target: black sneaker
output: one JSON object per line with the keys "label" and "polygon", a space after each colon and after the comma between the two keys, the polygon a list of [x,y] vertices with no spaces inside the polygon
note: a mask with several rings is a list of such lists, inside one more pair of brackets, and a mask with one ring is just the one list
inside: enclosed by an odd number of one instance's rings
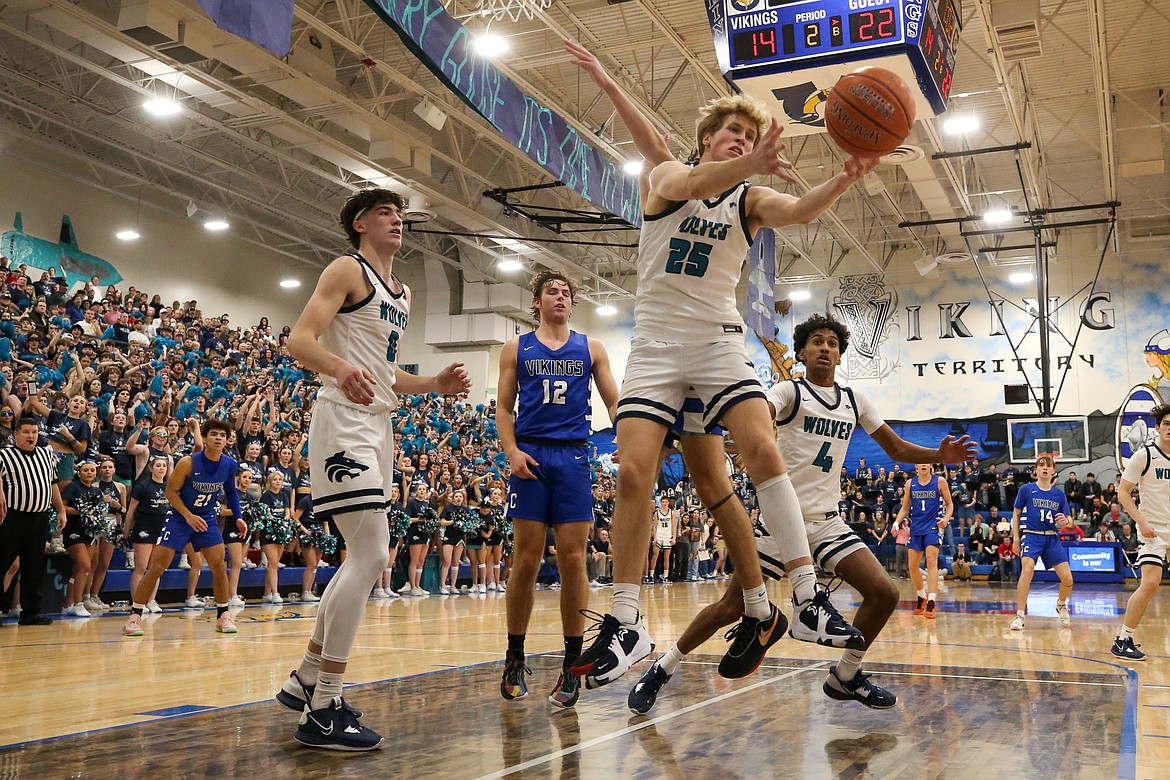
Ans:
{"label": "black sneaker", "polygon": [[22,615],[18,620],[18,624],[22,626],[45,626],[53,624],[53,620],[42,614],[33,614],[26,616]]}
{"label": "black sneaker", "polygon": [[316,710],[305,710],[301,717],[294,739],[304,745],[315,748],[351,752],[371,751],[380,748],[385,740],[374,731],[361,725],[353,710],[344,704],[341,696],[334,698],[328,707]]}
{"label": "black sneaker", "polygon": [[771,613],[768,618],[761,620],[745,616],[724,635],[732,643],[719,664],[719,673],[723,678],[736,679],[748,676],[758,668],[770,647],[782,638],[788,627],[788,620],[775,605],[771,605]]}
{"label": "black sneaker", "polygon": [[845,621],[829,599],[829,590],[822,585],[818,585],[814,598],[800,603],[794,603],[795,613],[789,632],[790,636],[798,640],[841,649],[865,649],[865,639],[862,633]]}
{"label": "black sneaker", "polygon": [[[653,651],[654,645],[640,618],[636,624],[628,626],[622,625],[613,615],[605,614],[591,630],[598,632],[594,642],[584,651],[571,668],[572,673],[584,677],[587,689],[594,689],[619,679],[629,668],[643,659]],[[589,616],[597,616],[596,612]]]}
{"label": "black sneaker", "polygon": [[1118,637],[1113,643],[1111,649],[1111,653],[1115,656],[1128,660],[1145,660],[1147,654],[1137,649],[1141,645],[1136,645],[1131,637],[1122,638]]}
{"label": "black sneaker", "polygon": [[500,688],[501,695],[507,700],[516,700],[525,698],[528,692],[524,675],[532,675],[531,670],[525,665],[523,657],[507,657],[505,663]]}
{"label": "black sneaker", "polygon": [[[276,700],[283,706],[295,712],[302,713],[305,707],[311,703],[313,694],[315,690],[315,685],[307,685],[303,683],[296,670],[290,672],[289,679],[276,694]],[[363,717],[363,712],[353,707],[343,700],[343,706],[351,712],[356,719]]]}
{"label": "black sneaker", "polygon": [[672,677],[663,670],[658,661],[655,661],[643,675],[639,681],[630,691],[627,702],[630,710],[637,714],[645,715],[651,710],[661,689]]}
{"label": "black sneaker", "polygon": [[836,665],[830,667],[828,676],[822,687],[824,693],[831,698],[838,700],[854,700],[874,709],[886,709],[894,707],[897,703],[897,697],[888,691],[870,682],[870,675],[858,671],[851,681],[841,681],[836,675]]}
{"label": "black sneaker", "polygon": [[571,671],[563,669],[552,692],[549,696],[549,701],[556,706],[565,709],[573,707],[579,698],[580,686],[580,677]]}

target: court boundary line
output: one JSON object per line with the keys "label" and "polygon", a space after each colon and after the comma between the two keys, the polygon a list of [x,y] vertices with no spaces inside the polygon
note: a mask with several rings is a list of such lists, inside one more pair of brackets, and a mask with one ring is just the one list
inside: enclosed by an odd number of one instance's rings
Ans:
{"label": "court boundary line", "polygon": [[804,668],[798,669],[764,680],[752,684],[688,706],[674,712],[654,718],[650,718],[632,726],[627,726],[605,735],[511,766],[493,773],[479,776],[476,780],[496,780],[552,761],[556,759],[624,737],[641,730],[684,715],[792,677],[811,671],[823,670],[830,665],[830,661],[823,661]]}

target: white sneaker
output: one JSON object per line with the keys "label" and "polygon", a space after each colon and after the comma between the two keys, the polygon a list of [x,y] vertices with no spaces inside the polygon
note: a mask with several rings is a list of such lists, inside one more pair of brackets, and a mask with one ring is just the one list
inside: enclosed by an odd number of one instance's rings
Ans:
{"label": "white sneaker", "polygon": [[186,554],[182,554],[180,557],[178,568],[184,570],[189,570],[191,567]]}
{"label": "white sneaker", "polygon": [[242,563],[242,568],[247,569],[254,569],[257,567],[256,563],[245,557]]}
{"label": "white sneaker", "polygon": [[246,603],[240,596],[234,595],[227,602],[229,607],[245,607]]}
{"label": "white sneaker", "polygon": [[478,592],[482,594],[486,593],[486,585],[481,583],[478,587]]}
{"label": "white sneaker", "polygon": [[398,590],[399,595],[411,595],[413,588],[408,581],[403,587]]}
{"label": "white sneaker", "polygon": [[310,592],[308,592],[301,595],[301,601],[305,603],[315,603],[320,601],[321,598]]}
{"label": "white sneaker", "polygon": [[262,604],[270,604],[274,603],[273,598],[271,594],[265,594],[262,599]]}
{"label": "white sneaker", "polygon": [[278,562],[277,567],[278,565],[278,569],[286,568],[286,566],[284,563],[280,562]]}
{"label": "white sneaker", "polygon": [[129,570],[133,569],[135,565],[134,558],[134,553],[132,549],[126,553],[125,562],[125,568]]}
{"label": "white sneaker", "polygon": [[439,590],[439,595],[450,595],[451,593],[450,589],[446,585],[442,585]]}
{"label": "white sneaker", "polygon": [[72,616],[87,618],[92,616],[90,612],[86,609],[84,605],[79,603],[72,606],[72,610],[69,614],[74,615]]}
{"label": "white sneaker", "polygon": [[7,615],[9,618],[18,619],[21,613],[21,607],[17,605],[12,607],[8,612]]}
{"label": "white sneaker", "polygon": [[279,593],[273,593],[271,599],[272,599],[271,603],[276,604],[280,604],[284,603],[284,600]]}
{"label": "white sneaker", "polygon": [[1015,631],[1021,631],[1025,629],[1025,618],[1021,616],[1017,615],[1013,620],[1010,626],[1010,630]]}
{"label": "white sneaker", "polygon": [[149,612],[153,614],[161,614],[163,610],[157,602],[156,600],[150,600],[145,606],[145,611]]}
{"label": "white sneaker", "polygon": [[429,591],[425,590],[421,588],[412,588],[411,595],[416,597],[429,596]]}
{"label": "white sneaker", "polygon": [[94,610],[99,609],[93,602],[93,597],[90,595],[84,595],[82,603],[86,609]]}
{"label": "white sneaker", "polygon": [[102,601],[98,595],[94,595],[91,599],[93,606],[100,610],[107,610],[111,607],[109,605]]}
{"label": "white sneaker", "polygon": [[188,608],[203,608],[204,606],[203,600],[197,596],[191,596],[184,601],[184,606]]}
{"label": "white sneaker", "polygon": [[386,599],[390,597],[389,593],[384,589],[379,587],[374,589],[371,596],[372,599]]}
{"label": "white sneaker", "polygon": [[502,593],[506,592],[506,588],[504,583],[500,583],[497,588],[497,592]]}
{"label": "white sneaker", "polygon": [[495,591],[496,587],[495,583],[488,583],[487,586],[487,590],[490,591]]}
{"label": "white sneaker", "polygon": [[1062,627],[1067,627],[1071,625],[1071,619],[1067,603],[1062,605],[1058,604],[1056,610],[1059,623]]}

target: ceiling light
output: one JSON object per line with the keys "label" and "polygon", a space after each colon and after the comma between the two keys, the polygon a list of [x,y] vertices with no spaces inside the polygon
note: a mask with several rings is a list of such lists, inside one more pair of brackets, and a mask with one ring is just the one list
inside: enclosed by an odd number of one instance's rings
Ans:
{"label": "ceiling light", "polygon": [[644,168],[644,160],[632,160],[626,162],[623,166],[623,170],[630,175],[636,176],[641,174]]}
{"label": "ceiling light", "polygon": [[1029,282],[1034,279],[1033,273],[1029,270],[1019,271],[1014,272],[1009,275],[1009,282],[1016,284],[1021,284]]}
{"label": "ceiling light", "polygon": [[481,34],[473,38],[473,47],[476,53],[481,56],[487,58],[496,58],[506,53],[510,48],[506,39],[489,31]]}
{"label": "ceiling light", "polygon": [[217,218],[213,218],[205,222],[204,226],[206,230],[216,232],[227,230],[230,226],[226,220]]}
{"label": "ceiling light", "polygon": [[614,316],[617,312],[617,308],[608,302],[604,304],[600,305],[596,308],[596,313],[601,316]]}
{"label": "ceiling light", "polygon": [[117,238],[123,241],[132,241],[140,238],[140,234],[134,229],[124,229],[115,234]]}
{"label": "ceiling light", "polygon": [[1012,214],[1009,209],[1000,207],[989,209],[983,214],[983,221],[989,224],[1002,224],[1008,222],[1012,219]]}
{"label": "ceiling light", "polygon": [[161,97],[157,97],[146,100],[142,105],[144,109],[155,116],[163,117],[172,116],[180,112],[183,109],[179,103],[169,98]]}
{"label": "ceiling light", "polygon": [[518,271],[522,269],[522,265],[519,259],[513,258],[500,260],[497,264],[497,269],[502,272],[509,273]]}
{"label": "ceiling light", "polygon": [[980,128],[980,122],[977,116],[969,115],[958,115],[950,117],[943,122],[943,128],[944,132],[950,135],[962,135],[969,134]]}
{"label": "ceiling light", "polygon": [[791,290],[789,296],[789,300],[794,301],[808,301],[811,297],[811,292],[807,290]]}
{"label": "ceiling light", "polygon": [[285,279],[280,282],[280,287],[287,289],[293,289],[297,288],[301,286],[300,280],[296,279],[288,278],[290,279]]}

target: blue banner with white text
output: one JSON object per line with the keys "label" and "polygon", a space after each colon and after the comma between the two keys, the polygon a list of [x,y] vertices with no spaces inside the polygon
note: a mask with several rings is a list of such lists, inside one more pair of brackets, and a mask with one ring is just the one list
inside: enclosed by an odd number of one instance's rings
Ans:
{"label": "blue banner with white text", "polygon": [[197,0],[198,4],[215,22],[219,28],[262,46],[280,57],[286,57],[290,50],[294,0],[265,0],[258,2],[251,0]]}

